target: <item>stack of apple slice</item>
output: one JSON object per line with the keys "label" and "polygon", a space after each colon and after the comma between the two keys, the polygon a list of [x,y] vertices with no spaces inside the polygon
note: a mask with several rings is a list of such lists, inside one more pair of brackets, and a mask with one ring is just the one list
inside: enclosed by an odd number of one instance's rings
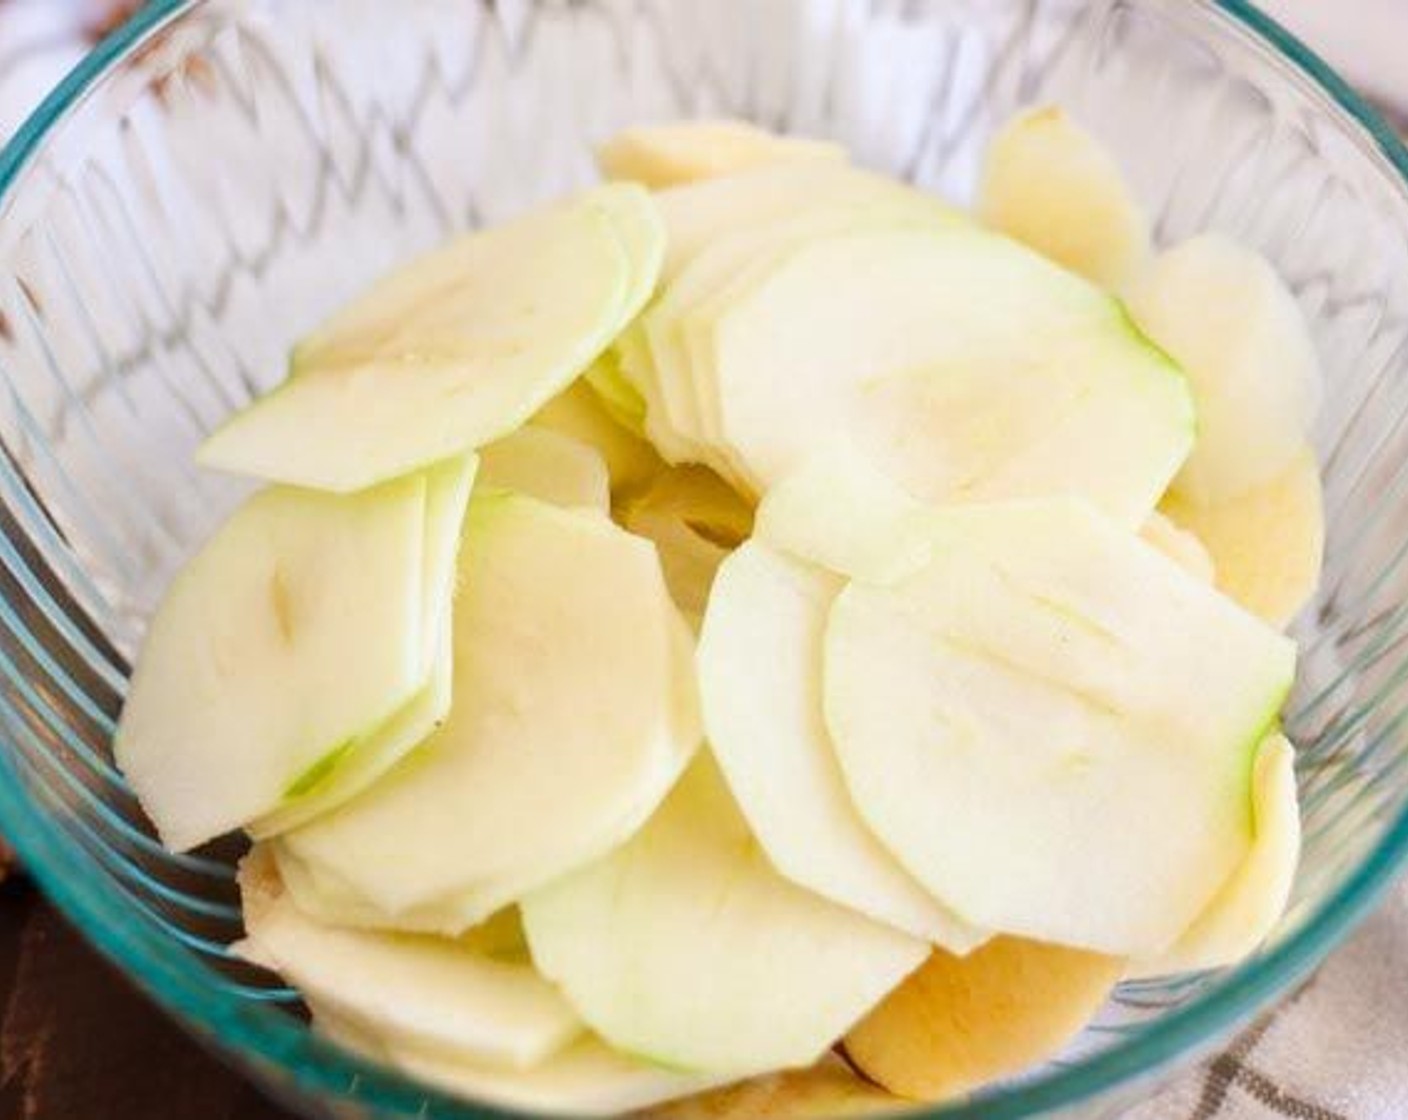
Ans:
{"label": "stack of apple slice", "polygon": [[184,850],[238,827],[258,841],[241,867],[249,957],[295,984],[327,1037],[447,1091],[526,1111],[610,1114],[672,1103],[661,1116],[828,1116],[962,1094],[1053,1055],[1099,1010],[1120,978],[1223,967],[1257,949],[1285,908],[1300,848],[1293,751],[1278,722],[1295,674],[1296,644],[1280,631],[1316,589],[1322,544],[1319,479],[1308,437],[1320,391],[1313,347],[1292,297],[1264,260],[1223,238],[1201,237],[1157,255],[1144,217],[1108,152],[1057,108],[1020,115],[993,141],[976,218],[910,187],[851,166],[840,149],[724,121],[630,129],[600,153],[613,183],[453,243],[382,281],[295,347],[287,382],[212,435],[200,461],[267,482],[188,564],[152,621],[115,740],[115,754],[166,844]]}

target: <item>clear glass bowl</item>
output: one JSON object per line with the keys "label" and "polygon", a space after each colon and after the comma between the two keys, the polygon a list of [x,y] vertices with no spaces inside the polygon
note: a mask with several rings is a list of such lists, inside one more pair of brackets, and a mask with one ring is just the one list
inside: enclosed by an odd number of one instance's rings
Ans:
{"label": "clear glass bowl", "polygon": [[195,1034],[297,1106],[321,1115],[481,1117],[492,1113],[435,1095],[310,1037],[291,994],[233,960],[226,947],[240,932],[231,875],[234,842],[188,858],[163,854],[109,759],[109,739],[144,618],[173,571],[242,493],[239,483],[194,471],[190,454],[204,431],[281,376],[289,343],[383,268],[461,227],[487,221],[591,179],[590,143],[628,121],[720,113],[844,141],[863,161],[966,199],[986,135],[1022,102],[1063,100],[1114,146],[1169,241],[1214,226],[1263,249],[1293,285],[1314,327],[1329,381],[1316,441],[1326,470],[1329,545],[1324,587],[1299,628],[1304,660],[1287,723],[1298,744],[1306,845],[1293,905],[1268,950],[1235,971],[1173,983],[1128,985],[1068,1055],[1024,1079],[925,1115],[1000,1120],[1043,1113],[1106,1114],[1148,1089],[1148,1078],[1214,1044],[1308,973],[1372,905],[1408,852],[1408,569],[1408,155],[1362,103],[1312,55],[1239,0],[511,0],[215,0],[202,4],[156,0],[67,80],[0,158],[0,818],[35,875],[85,934]]}

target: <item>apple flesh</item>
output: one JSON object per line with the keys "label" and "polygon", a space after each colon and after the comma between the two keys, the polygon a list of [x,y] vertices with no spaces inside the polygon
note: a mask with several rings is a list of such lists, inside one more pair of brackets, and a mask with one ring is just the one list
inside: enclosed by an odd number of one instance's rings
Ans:
{"label": "apple flesh", "polygon": [[1118,291],[1144,266],[1151,251],[1148,221],[1112,155],[1089,133],[1059,107],[1044,106],[1019,114],[998,133],[988,149],[977,211],[984,222],[1110,291]]}
{"label": "apple flesh", "polygon": [[430,735],[446,719],[452,699],[452,605],[457,557],[471,489],[478,475],[479,459],[471,455],[448,461],[427,473],[424,549],[422,638],[429,677],[420,691],[388,720],[355,744],[323,759],[293,781],[279,806],[247,823],[246,831],[256,838],[266,838],[312,820],[366,789]]}
{"label": "apple flesh", "polygon": [[939,949],[844,1038],[844,1055],[864,1075],[890,1091],[912,1100],[937,1101],[959,1096],[1054,1056],[1087,1024],[1109,997],[1125,966],[1121,958],[1004,935],[961,958]]}
{"label": "apple flesh", "polygon": [[[470,459],[437,472],[411,475],[356,495],[340,496],[278,486],[260,492],[240,507],[176,578],[150,625],[114,739],[115,758],[169,848],[181,851],[285,809],[302,796],[316,797],[320,810],[351,793],[416,743],[439,715],[438,703],[419,704],[416,724],[407,733],[383,734],[434,680],[450,585],[426,579],[454,553],[473,467]],[[428,515],[430,497],[444,498],[432,520]]]}
{"label": "apple flesh", "polygon": [[257,847],[242,861],[239,877],[248,939],[236,951],[258,963],[273,968],[312,1002],[333,1010],[371,1036],[456,1058],[515,1069],[536,1067],[582,1033],[582,1025],[560,994],[527,964],[501,961],[463,942],[438,938],[343,929],[317,922],[300,911],[284,891],[271,854]]}
{"label": "apple flesh", "polygon": [[618,345],[625,374],[639,387],[647,404],[646,429],[672,460],[703,462],[727,478],[741,491],[756,493],[760,489],[719,439],[717,394],[709,377],[714,366],[710,340],[717,314],[769,272],[771,263],[799,247],[822,238],[867,229],[897,227],[942,228],[953,223],[947,211],[936,212],[929,196],[892,190],[876,191],[873,199],[833,203],[807,202],[796,215],[723,233],[680,270]]}
{"label": "apple flesh", "polygon": [[1181,372],[1133,329],[1117,304],[1094,287],[1006,238],[970,228],[939,231],[893,230],[824,239],[783,258],[762,281],[719,316],[713,337],[721,438],[765,491],[815,455],[850,442],[917,498],[936,505],[1067,493],[1086,497],[1131,527],[1141,524],[1187,456],[1194,434],[1191,402]]}
{"label": "apple flesh", "polygon": [[718,477],[702,467],[672,467],[658,475],[646,492],[622,504],[619,519],[627,529],[654,542],[671,597],[695,630],[699,629],[717,569],[730,551],[749,535],[753,513],[744,501]]}
{"label": "apple flesh", "polygon": [[314,1025],[320,1034],[377,1064],[384,1065],[449,1094],[517,1112],[548,1116],[620,1116],[717,1086],[728,1078],[674,1071],[618,1053],[589,1035],[532,1068],[520,1070],[468,1061],[407,1044],[375,1037],[337,1013],[335,1009],[313,1002]]}
{"label": "apple flesh", "polygon": [[586,1023],[616,1049],[682,1069],[739,1076],[813,1064],[841,1034],[924,959],[927,945],[789,883],[774,871],[738,811],[711,757],[699,757],[647,826],[614,852],[528,896],[521,905],[524,925],[534,961],[545,976],[556,982]]}
{"label": "apple flesh", "polygon": [[813,457],[770,489],[757,509],[755,535],[772,547],[846,577],[873,583],[890,583],[926,564],[934,537],[928,525],[932,510],[882,473],[866,457],[843,447]]}
{"label": "apple flesh", "polygon": [[607,464],[612,495],[637,492],[664,468],[664,463],[648,442],[640,437],[638,430],[621,422],[584,375],[543,407],[532,417],[531,426],[552,431],[581,442],[596,450]]}
{"label": "apple flesh", "polygon": [[843,582],[833,574],[775,552],[755,541],[744,545],[723,563],[711,596],[697,655],[704,726],[716,760],[751,830],[778,872],[798,885],[913,936],[963,954],[987,937],[958,919],[922,889],[869,832],[850,799],[822,716],[822,650],[827,614]]}
{"label": "apple flesh", "polygon": [[579,507],[609,513],[611,503],[610,476],[606,461],[596,449],[578,440],[544,428],[527,425],[508,436],[484,447],[480,453],[481,467],[479,480],[482,487],[511,491],[564,507]]}
{"label": "apple flesh", "polygon": [[1249,778],[1254,750],[1281,708],[1294,676],[1296,646],[1085,505],[1070,499],[951,508],[931,519],[935,540],[927,566],[888,587],[851,583],[832,606],[825,641],[825,712],[847,785],[866,824],[929,892],[974,926],[1121,956],[1155,955],[1176,941],[1252,847]]}
{"label": "apple flesh", "polygon": [[302,906],[327,920],[456,934],[534,888],[611,850],[646,819],[683,769],[700,739],[690,641],[667,592],[653,547],[592,511],[559,509],[526,497],[487,491],[473,500],[462,550],[454,624],[454,703],[447,723],[412,757],[352,803],[278,839],[276,851],[289,886]]}
{"label": "apple flesh", "polygon": [[1148,336],[1178,361],[1189,378],[1198,415],[1198,437],[1192,453],[1175,481],[1173,491],[1180,499],[1206,507],[1233,499],[1284,474],[1303,452],[1322,391],[1318,360],[1308,328],[1293,295],[1270,264],[1259,255],[1219,235],[1203,234],[1162,253],[1134,282],[1128,294],[1130,312]]}
{"label": "apple flesh", "polygon": [[1253,777],[1254,840],[1250,852],[1206,908],[1172,948],[1155,959],[1135,962],[1130,975],[1151,976],[1209,969],[1235,964],[1250,955],[1268,936],[1286,909],[1299,859],[1301,833],[1294,765],[1294,747],[1280,733],[1269,736],[1258,749]]}
{"label": "apple flesh", "polygon": [[651,1109],[642,1120],[833,1120],[837,1117],[870,1116],[903,1111],[907,1102],[861,1079],[838,1058],[830,1055],[813,1067],[762,1076]]}
{"label": "apple flesh", "polygon": [[663,257],[664,233],[652,199],[641,187],[615,184],[457,241],[384,278],[296,348],[289,380],[230,420],[203,444],[197,456],[202,465],[302,486],[350,493],[510,434],[584,370],[649,298]]}
{"label": "apple flesh", "polygon": [[635,181],[654,190],[743,171],[765,165],[819,160],[843,163],[848,159],[844,148],[832,143],[777,135],[743,121],[725,120],[698,120],[628,128],[618,132],[597,149],[597,163],[606,179]]}
{"label": "apple flesh", "polygon": [[1300,613],[1320,584],[1325,535],[1322,487],[1314,453],[1306,447],[1282,474],[1232,499],[1206,504],[1190,501],[1173,492],[1165,497],[1161,508],[1171,521],[1199,537],[1212,557],[1218,589],[1278,629],[1287,626]]}
{"label": "apple flesh", "polygon": [[643,437],[646,405],[640,393],[621,373],[619,355],[613,350],[607,350],[582,374],[582,379],[596,395],[601,405],[614,420],[628,431]]}
{"label": "apple flesh", "polygon": [[692,260],[723,237],[795,218],[815,208],[895,206],[927,214],[934,222],[956,226],[971,225],[971,219],[941,199],[894,180],[841,163],[813,162],[779,164],[672,188],[656,195],[666,234],[666,252],[661,274],[661,284],[670,284]]}
{"label": "apple flesh", "polygon": [[1213,584],[1217,578],[1214,561],[1207,548],[1195,533],[1180,526],[1162,512],[1154,510],[1139,531],[1142,539],[1181,567],[1186,572],[1203,584]]}

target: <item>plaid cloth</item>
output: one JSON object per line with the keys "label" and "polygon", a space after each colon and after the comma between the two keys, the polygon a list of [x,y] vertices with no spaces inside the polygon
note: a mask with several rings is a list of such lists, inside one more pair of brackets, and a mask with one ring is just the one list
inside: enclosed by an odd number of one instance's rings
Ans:
{"label": "plaid cloth", "polygon": [[1182,1075],[1149,1102],[1130,1111],[1124,1120],[1377,1120],[1402,1120],[1408,1116],[1408,1013],[1396,1001],[1408,972],[1408,886],[1400,886],[1382,908],[1296,993],[1238,1037],[1233,1044],[1194,1073]]}
{"label": "plaid cloth", "polygon": [[[1179,1075],[1151,1099],[1126,1113],[1126,1120],[1408,1120],[1408,1012],[1398,1007],[1396,994],[1408,980],[1408,887],[1404,887],[1300,990],[1234,1040],[1229,1047],[1201,1067]],[[0,139],[12,132],[53,84],[81,58],[97,37],[138,4],[131,0],[0,0]],[[1269,9],[1312,36],[1321,32],[1328,52],[1353,78],[1384,100],[1401,91],[1408,106],[1408,69],[1384,65],[1400,45],[1408,48],[1408,0],[1363,0],[1330,5],[1317,0],[1266,0]],[[1379,44],[1367,54],[1353,50],[1356,40]],[[1351,8],[1362,6],[1361,19],[1374,26],[1356,25]]]}

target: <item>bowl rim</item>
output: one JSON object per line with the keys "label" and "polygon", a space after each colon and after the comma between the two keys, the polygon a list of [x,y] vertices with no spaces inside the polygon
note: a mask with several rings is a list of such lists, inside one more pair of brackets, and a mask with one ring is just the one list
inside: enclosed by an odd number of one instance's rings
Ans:
{"label": "bowl rim", "polygon": [[[187,961],[168,957],[135,923],[124,921],[131,904],[113,883],[92,884],[85,873],[86,858],[46,820],[46,814],[27,793],[10,752],[0,751],[0,820],[6,821],[8,838],[45,893],[98,951],[131,976],[144,992],[223,1058],[236,1057],[248,1068],[264,1074],[270,1087],[291,1084],[306,1092],[339,1096],[356,1086],[358,1102],[397,1115],[477,1120],[523,1115],[454,1097],[362,1060],[312,1034],[294,1018],[267,1013],[247,996],[197,982]],[[919,1120],[1017,1120],[1069,1107],[1168,1068],[1174,1062],[1222,1039],[1226,1032],[1267,1007],[1316,966],[1370,913],[1408,860],[1408,808],[1404,806],[1363,861],[1292,936],[1272,950],[1237,967],[1212,990],[1096,1054],[1014,1084],[984,1091],[966,1100],[903,1113]],[[153,0],[107,36],[61,80],[0,151],[0,222],[22,174],[52,130],[81,102],[115,65],[168,24],[210,0]],[[1360,128],[1408,188],[1408,150],[1377,112],[1322,58],[1248,0],[1198,0],[1199,6],[1225,18],[1287,63]],[[23,625],[6,603],[0,602],[0,619],[10,625]],[[0,728],[10,735],[6,713],[0,710]]]}

